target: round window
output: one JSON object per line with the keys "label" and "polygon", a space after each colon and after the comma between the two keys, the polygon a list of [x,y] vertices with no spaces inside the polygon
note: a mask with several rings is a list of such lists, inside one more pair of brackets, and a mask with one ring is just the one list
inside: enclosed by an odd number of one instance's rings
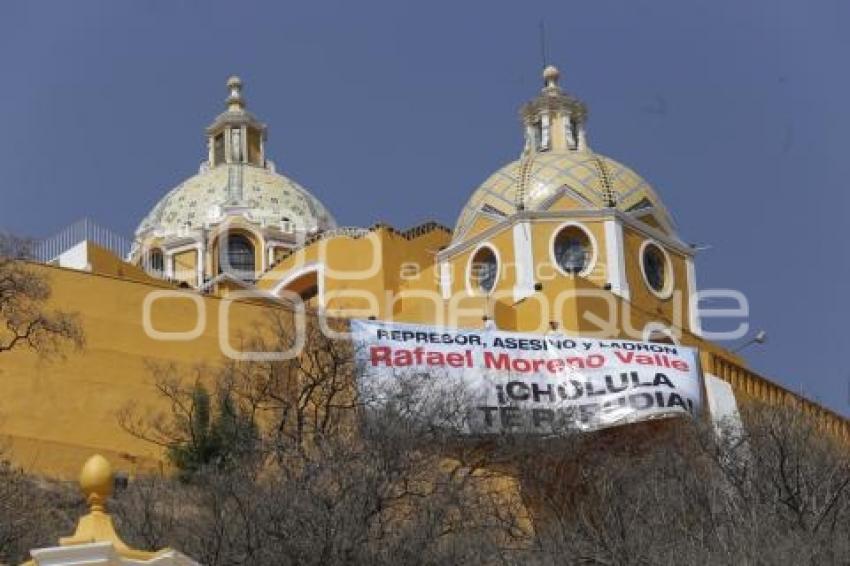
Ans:
{"label": "round window", "polygon": [[642,256],[642,268],[647,284],[657,293],[664,293],[667,281],[667,261],[664,253],[655,243],[649,243],[644,248]]}
{"label": "round window", "polygon": [[558,233],[553,243],[555,260],[562,271],[569,274],[577,275],[585,271],[591,262],[592,252],[592,244],[588,235],[584,230],[576,226],[567,226]]}
{"label": "round window", "polygon": [[488,294],[495,287],[498,271],[498,260],[495,254],[491,248],[485,246],[481,248],[474,254],[470,268],[470,273],[469,275],[471,287],[482,291]]}

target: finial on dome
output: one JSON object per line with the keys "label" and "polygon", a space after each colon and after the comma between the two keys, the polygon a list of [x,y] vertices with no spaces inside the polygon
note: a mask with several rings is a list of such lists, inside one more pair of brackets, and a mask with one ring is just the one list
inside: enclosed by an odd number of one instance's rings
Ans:
{"label": "finial on dome", "polygon": [[558,83],[560,76],[560,71],[553,65],[549,65],[544,68],[543,74],[544,84],[546,88],[558,88]]}
{"label": "finial on dome", "polygon": [[227,101],[228,109],[230,111],[240,111],[244,109],[245,104],[242,95],[242,88],[243,84],[241,79],[237,76],[233,75],[227,81],[227,86],[230,91]]}

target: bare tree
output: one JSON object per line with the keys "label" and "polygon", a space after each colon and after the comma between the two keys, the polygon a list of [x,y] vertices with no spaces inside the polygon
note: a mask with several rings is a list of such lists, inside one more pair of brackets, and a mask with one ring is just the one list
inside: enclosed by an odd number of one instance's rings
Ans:
{"label": "bare tree", "polygon": [[3,459],[0,463],[0,563],[20,563],[27,559],[32,548],[55,545],[59,537],[70,533],[73,528],[75,520],[84,507],[74,488],[57,482],[52,482],[27,475]]}
{"label": "bare tree", "polygon": [[[850,562],[850,463],[844,445],[838,444],[795,408],[746,406],[744,429],[719,436],[711,423],[677,417],[589,433],[567,433],[549,436],[457,434],[458,411],[465,401],[447,388],[435,402],[427,380],[412,375],[377,404],[355,382],[356,369],[351,343],[326,336],[315,319],[306,325],[307,340],[299,358],[282,361],[228,362],[219,368],[183,377],[174,369],[160,388],[173,412],[153,421],[139,417],[131,429],[169,447],[202,446],[221,417],[252,431],[249,436],[225,435],[224,460],[208,460],[177,479],[159,477],[133,482],[116,507],[136,542],[174,545],[206,564],[433,564],[437,563],[612,564],[820,564]],[[283,313],[261,338],[244,342],[253,350],[292,345],[293,319]],[[209,401],[196,394],[199,380],[209,387]]]}
{"label": "bare tree", "polygon": [[45,356],[60,353],[62,347],[68,344],[80,348],[84,343],[84,336],[78,315],[48,308],[47,303],[51,293],[46,276],[38,272],[20,258],[28,258],[32,242],[0,233],[0,353],[20,347],[28,347]]}

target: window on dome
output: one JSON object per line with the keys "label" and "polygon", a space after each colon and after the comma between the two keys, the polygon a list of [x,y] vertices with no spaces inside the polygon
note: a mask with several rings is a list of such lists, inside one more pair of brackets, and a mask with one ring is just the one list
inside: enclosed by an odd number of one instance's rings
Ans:
{"label": "window on dome", "polygon": [[248,162],[255,165],[262,165],[261,135],[260,131],[252,128],[249,128],[247,132],[247,140]]}
{"label": "window on dome", "polygon": [[540,125],[540,141],[538,149],[541,151],[545,151],[550,149],[551,142],[550,137],[550,117],[548,114],[544,114],[541,118]]}
{"label": "window on dome", "polygon": [[248,238],[240,234],[230,234],[223,241],[219,251],[219,272],[226,273],[243,280],[253,280],[255,276],[255,261],[254,246]]}
{"label": "window on dome", "polygon": [[213,143],[213,154],[214,166],[221,164],[225,162],[225,147],[224,134],[220,133],[215,136]]}
{"label": "window on dome", "polygon": [[641,260],[641,266],[645,281],[651,290],[657,294],[661,294],[666,292],[668,284],[668,261],[664,252],[659,246],[654,243],[649,242],[644,245]]}
{"label": "window on dome", "polygon": [[574,225],[569,225],[560,230],[554,239],[553,250],[555,260],[559,268],[565,273],[571,275],[585,274],[590,266],[593,253],[593,245],[587,232],[578,226]]}
{"label": "window on dome", "polygon": [[575,122],[570,123],[571,135],[571,149],[578,149],[579,131],[579,125]]}
{"label": "window on dome", "polygon": [[477,251],[473,257],[469,273],[469,279],[470,285],[473,289],[488,293],[492,291],[496,284],[498,273],[498,260],[493,250],[489,246],[484,246]]}

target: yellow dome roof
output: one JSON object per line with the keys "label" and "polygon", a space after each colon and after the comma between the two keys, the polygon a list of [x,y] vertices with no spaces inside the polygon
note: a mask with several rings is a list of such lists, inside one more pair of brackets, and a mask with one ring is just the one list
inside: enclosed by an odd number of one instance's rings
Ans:
{"label": "yellow dome roof", "polygon": [[612,159],[590,151],[576,151],[568,150],[533,154],[504,166],[489,177],[473,194],[460,213],[454,232],[455,242],[464,239],[479,213],[507,217],[517,212],[521,206],[526,211],[545,211],[563,194],[567,194],[588,209],[596,209],[614,206],[621,211],[629,212],[654,206],[654,212],[672,225],[670,218],[659,197],[647,182],[631,169]]}
{"label": "yellow dome roof", "polygon": [[573,201],[570,208],[592,210],[615,208],[648,221],[648,216],[640,211],[651,214],[654,223],[673,236],[674,231],[671,218],[658,196],[647,182],[631,169],[616,161],[592,151],[587,142],[586,132],[587,108],[581,101],[561,89],[559,85],[560,71],[553,65],[543,70],[543,87],[537,96],[522,106],[520,113],[524,129],[525,145],[520,159],[504,166],[489,177],[473,194],[461,212],[455,227],[453,242],[459,242],[473,235],[471,230],[480,216],[499,221],[521,211],[541,212],[549,210],[563,195]]}

